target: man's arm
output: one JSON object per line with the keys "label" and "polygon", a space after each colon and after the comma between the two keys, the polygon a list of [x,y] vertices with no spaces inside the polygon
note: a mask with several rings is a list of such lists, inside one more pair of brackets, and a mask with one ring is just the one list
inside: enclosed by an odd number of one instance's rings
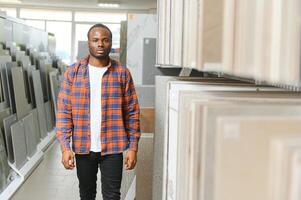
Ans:
{"label": "man's arm", "polygon": [[130,170],[134,168],[136,164],[137,160],[138,143],[140,138],[141,133],[140,132],[140,122],[139,118],[140,114],[140,110],[136,93],[132,77],[128,69],[126,69],[126,81],[124,91],[124,98],[123,105],[124,119],[125,129],[127,133],[129,140],[129,149],[126,155],[125,160],[125,169]]}
{"label": "man's arm", "polygon": [[73,130],[72,116],[71,101],[71,89],[72,83],[70,80],[69,74],[69,70],[67,70],[64,75],[64,77],[63,81],[61,85],[60,91],[58,95],[57,105],[56,128],[56,135],[61,147],[62,153],[62,162],[65,168],[68,169],[73,169],[74,167],[74,154],[71,150],[70,145],[70,138],[72,134]]}
{"label": "man's arm", "polygon": [[138,144],[140,137],[141,133],[140,132],[140,119],[139,121],[140,110],[136,93],[132,77],[128,69],[126,69],[126,81],[124,91],[123,111],[124,119],[125,129],[128,135],[129,141],[129,150],[136,151],[138,151]]}

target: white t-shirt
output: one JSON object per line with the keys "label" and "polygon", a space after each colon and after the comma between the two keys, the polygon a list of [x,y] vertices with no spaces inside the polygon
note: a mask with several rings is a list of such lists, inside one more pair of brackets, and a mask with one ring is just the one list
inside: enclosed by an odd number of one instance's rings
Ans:
{"label": "white t-shirt", "polygon": [[90,92],[90,124],[91,142],[91,146],[90,151],[97,152],[101,152],[101,119],[102,121],[101,112],[101,86],[103,74],[105,73],[108,67],[97,67],[89,65],[88,64],[89,70]]}

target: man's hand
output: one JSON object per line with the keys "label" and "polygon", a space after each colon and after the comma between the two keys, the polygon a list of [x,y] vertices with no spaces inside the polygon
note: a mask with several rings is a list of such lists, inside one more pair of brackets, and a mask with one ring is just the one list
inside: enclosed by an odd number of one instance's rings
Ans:
{"label": "man's hand", "polygon": [[63,151],[62,156],[62,163],[66,169],[71,170],[75,167],[74,156],[74,155],[73,151],[69,150],[65,150],[67,151]]}
{"label": "man's hand", "polygon": [[125,161],[125,168],[126,170],[130,170],[134,169],[135,166],[137,161],[137,152],[132,150],[128,150],[130,151],[127,151]]}

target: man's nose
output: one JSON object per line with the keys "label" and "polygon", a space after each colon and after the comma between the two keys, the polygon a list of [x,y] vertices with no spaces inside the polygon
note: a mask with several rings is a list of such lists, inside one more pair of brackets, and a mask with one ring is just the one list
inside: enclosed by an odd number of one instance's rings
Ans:
{"label": "man's nose", "polygon": [[104,45],[103,41],[99,40],[98,43],[99,48],[100,47],[103,47]]}

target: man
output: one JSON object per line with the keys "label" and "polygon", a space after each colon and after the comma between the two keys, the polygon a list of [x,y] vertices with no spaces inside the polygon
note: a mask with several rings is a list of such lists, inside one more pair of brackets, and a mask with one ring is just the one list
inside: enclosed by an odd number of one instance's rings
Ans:
{"label": "man", "polygon": [[[71,170],[76,166],[79,183],[80,194],[81,200],[91,200],[96,198],[96,186],[98,166],[101,172],[102,194],[104,200],[115,200],[120,199],[120,192],[123,164],[123,151],[127,150],[126,156],[124,160],[124,165],[126,170],[130,170],[135,167],[137,160],[137,155],[138,143],[140,136],[139,107],[133,81],[130,73],[128,69],[109,57],[112,44],[112,34],[109,28],[102,24],[95,24],[88,32],[88,38],[89,56],[73,65],[69,67],[65,73],[58,98],[58,108],[56,129],[57,133],[57,138],[60,143],[62,152],[62,162],[65,168]],[[70,138],[72,138],[72,151],[70,147]],[[75,166],[74,156],[76,161]]]}

